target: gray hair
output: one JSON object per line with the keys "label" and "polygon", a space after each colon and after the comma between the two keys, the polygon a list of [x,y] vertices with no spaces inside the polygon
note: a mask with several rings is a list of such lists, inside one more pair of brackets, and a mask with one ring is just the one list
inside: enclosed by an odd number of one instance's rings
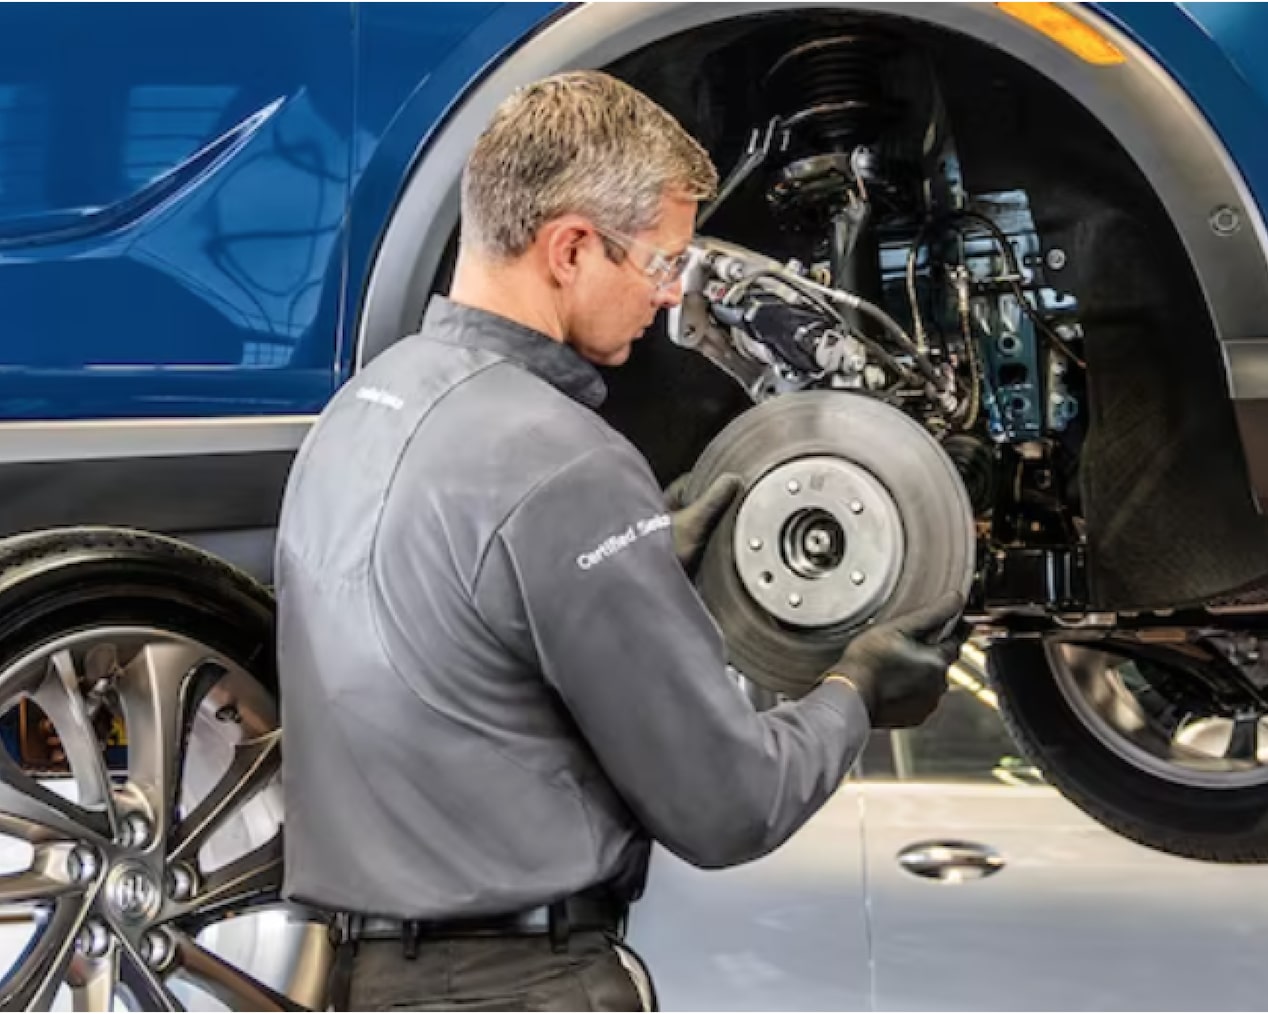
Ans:
{"label": "gray hair", "polygon": [[656,227],[662,195],[669,193],[702,202],[715,195],[719,176],[707,153],[670,114],[639,91],[597,70],[558,74],[519,89],[500,105],[467,161],[462,184],[462,240],[490,258],[512,259],[529,248],[542,224],[569,212],[582,215],[601,227],[630,234]]}

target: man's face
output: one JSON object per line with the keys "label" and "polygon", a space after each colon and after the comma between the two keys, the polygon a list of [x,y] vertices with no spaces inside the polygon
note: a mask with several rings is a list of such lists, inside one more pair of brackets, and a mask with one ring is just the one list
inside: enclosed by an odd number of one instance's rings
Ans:
{"label": "man's face", "polygon": [[625,256],[616,263],[605,252],[604,237],[597,228],[587,242],[589,248],[571,294],[567,343],[586,359],[602,366],[618,366],[628,359],[631,346],[652,323],[659,310],[675,307],[682,301],[681,278],[666,281],[664,268],[675,263],[686,251],[693,237],[697,202],[668,196],[662,197],[659,223],[655,228],[627,236],[605,236],[612,247],[625,251]]}

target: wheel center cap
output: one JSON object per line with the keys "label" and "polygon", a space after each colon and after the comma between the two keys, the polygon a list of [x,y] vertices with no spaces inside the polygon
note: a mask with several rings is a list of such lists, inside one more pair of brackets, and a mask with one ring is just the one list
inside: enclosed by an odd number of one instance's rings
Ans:
{"label": "wheel center cap", "polygon": [[162,903],[162,893],[156,879],[143,866],[126,865],[118,868],[108,878],[107,893],[111,906],[124,919],[133,922],[145,921],[157,915]]}

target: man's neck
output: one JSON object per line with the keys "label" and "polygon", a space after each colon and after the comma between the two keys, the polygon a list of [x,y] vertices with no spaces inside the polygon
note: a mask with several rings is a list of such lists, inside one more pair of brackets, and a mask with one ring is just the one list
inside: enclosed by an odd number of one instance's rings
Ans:
{"label": "man's neck", "polygon": [[473,258],[460,257],[448,298],[454,302],[500,316],[535,330],[557,341],[563,342],[563,327],[554,304],[524,295],[540,290],[540,285],[526,275],[532,267],[522,264],[494,264]]}

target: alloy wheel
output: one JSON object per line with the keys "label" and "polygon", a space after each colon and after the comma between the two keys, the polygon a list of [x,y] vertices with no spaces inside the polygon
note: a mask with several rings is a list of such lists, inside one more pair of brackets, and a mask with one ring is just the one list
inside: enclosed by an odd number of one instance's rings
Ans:
{"label": "alloy wheel", "polygon": [[[283,849],[277,781],[282,736],[272,695],[239,664],[181,633],[141,627],[114,627],[69,634],[26,653],[0,671],[0,709],[27,708],[44,719],[61,777],[44,777],[19,765],[13,743],[0,753],[0,833],[8,836],[26,861],[0,877],[0,908],[9,926],[25,924],[29,939],[0,987],[0,1009],[48,1009],[69,999],[76,1010],[205,1008],[209,1000],[235,1010],[300,1010],[320,996],[322,929],[279,903]],[[279,968],[247,970],[232,958],[234,933],[250,916],[280,918],[312,945]],[[261,948],[237,946],[240,959],[262,954]]]}

